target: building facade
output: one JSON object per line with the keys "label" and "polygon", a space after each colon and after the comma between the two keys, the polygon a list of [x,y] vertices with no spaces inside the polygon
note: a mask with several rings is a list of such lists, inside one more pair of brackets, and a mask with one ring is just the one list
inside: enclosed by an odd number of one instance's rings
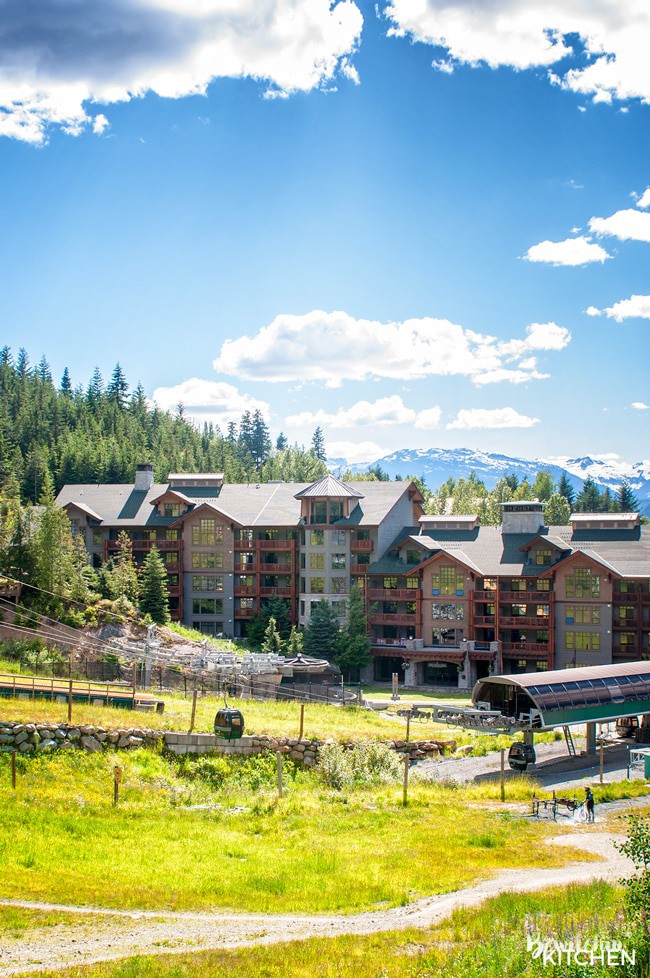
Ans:
{"label": "building facade", "polygon": [[135,560],[142,560],[154,545],[167,566],[171,616],[205,634],[245,637],[248,624],[272,597],[286,600],[291,622],[306,626],[314,603],[325,598],[343,620],[350,588],[356,584],[364,593],[374,662],[366,678],[385,680],[397,671],[409,685],[455,685],[465,687],[493,672],[516,673],[650,658],[650,539],[636,514],[573,514],[569,526],[547,527],[543,521],[543,505],[537,501],[505,503],[501,526],[479,526],[476,516],[429,516],[422,513],[422,498],[415,484],[403,482],[344,483],[330,475],[311,485],[283,483],[228,485],[219,473],[171,474],[166,485],[154,483],[152,466],[140,465],[133,485],[66,485],[58,496],[97,567],[117,552],[120,532],[130,535]]}

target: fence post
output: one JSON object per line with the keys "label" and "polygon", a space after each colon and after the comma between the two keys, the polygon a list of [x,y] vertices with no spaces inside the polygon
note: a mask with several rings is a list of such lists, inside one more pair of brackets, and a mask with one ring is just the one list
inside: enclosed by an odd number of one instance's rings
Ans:
{"label": "fence post", "polygon": [[117,806],[119,798],[119,786],[121,782],[122,772],[122,768],[117,765],[113,767],[114,780],[113,803],[113,807]]}
{"label": "fence post", "polygon": [[68,699],[68,713],[67,711],[69,725],[72,721],[72,713],[73,691],[73,683],[72,679],[69,680]]}
{"label": "fence post", "polygon": [[277,772],[277,776],[278,798],[283,798],[283,768],[282,755],[281,751],[276,751]]}
{"label": "fence post", "polygon": [[190,724],[189,732],[191,733],[193,731],[195,722],[196,709],[198,693],[198,689],[194,689],[192,703],[191,717]]}
{"label": "fence post", "polygon": [[300,709],[300,723],[299,736],[299,740],[302,740],[303,736],[304,728],[304,722],[305,706],[302,702]]}

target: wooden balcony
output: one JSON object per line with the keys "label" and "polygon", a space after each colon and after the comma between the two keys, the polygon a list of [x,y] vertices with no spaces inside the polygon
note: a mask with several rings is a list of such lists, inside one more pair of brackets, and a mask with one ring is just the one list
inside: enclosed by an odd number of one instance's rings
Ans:
{"label": "wooden balcony", "polygon": [[502,642],[502,652],[510,657],[522,658],[526,658],[530,655],[535,655],[542,654],[546,655],[550,652],[548,643],[518,642]]}
{"label": "wooden balcony", "polygon": [[353,574],[362,575],[367,573],[369,565],[367,564],[359,564],[351,563],[350,568],[350,573]]}
{"label": "wooden balcony", "polygon": [[612,621],[613,626],[619,628],[623,629],[628,628],[633,630],[639,627],[639,625],[636,618],[632,619],[626,618],[620,618],[614,615]]}
{"label": "wooden balcony", "polygon": [[292,597],[294,593],[292,587],[269,587],[261,586],[259,594],[264,597]]}
{"label": "wooden balcony", "polygon": [[[528,590],[526,591],[502,591],[498,592],[500,602],[505,603],[527,604],[535,602],[538,603],[549,604],[552,592],[546,591]],[[496,592],[489,592],[494,595]]]}
{"label": "wooden balcony", "polygon": [[494,615],[490,616],[476,616],[476,614],[473,618],[473,625],[476,627],[495,627],[496,618]]}
{"label": "wooden balcony", "polygon": [[475,602],[484,601],[490,603],[496,603],[498,592],[493,590],[476,590],[472,592]]}
{"label": "wooden balcony", "polygon": [[[155,547],[159,551],[180,551],[181,545],[181,540],[174,541],[160,540],[151,541],[145,540],[131,540],[132,552],[143,551],[148,551]],[[119,541],[115,540],[107,540],[107,547],[109,551],[117,551],[119,547]]]}
{"label": "wooden balcony", "polygon": [[256,542],[252,540],[241,540],[235,539],[234,544],[235,550],[242,551],[254,551],[256,546]]}
{"label": "wooden balcony", "polygon": [[289,574],[292,570],[292,565],[285,563],[270,563],[260,562],[259,569],[260,573],[267,574]]}
{"label": "wooden balcony", "polygon": [[640,651],[634,646],[620,646],[612,645],[612,656],[620,660],[630,661],[639,659],[641,655]]}
{"label": "wooden balcony", "polygon": [[235,609],[234,614],[235,619],[252,619],[258,612],[254,609],[243,609]]}
{"label": "wooden balcony", "polygon": [[258,541],[259,549],[266,551],[282,551],[291,550],[294,545],[294,540],[289,540],[278,539],[276,540],[262,540]]}
{"label": "wooden balcony", "polygon": [[350,544],[351,551],[355,552],[371,552],[373,549],[373,544],[372,540],[361,540],[351,539]]}
{"label": "wooden balcony", "polygon": [[420,591],[416,589],[380,589],[372,588],[368,590],[368,598],[371,600],[402,600],[415,601]]}
{"label": "wooden balcony", "polygon": [[234,592],[235,596],[254,596],[258,594],[258,589],[256,585],[234,585]]}
{"label": "wooden balcony", "polygon": [[400,625],[415,626],[416,618],[415,612],[410,614],[371,614],[368,619],[371,624],[386,625]]}
{"label": "wooden balcony", "polygon": [[549,623],[549,615],[540,615],[538,616],[513,616],[511,617],[499,616],[499,627],[529,628],[542,627],[547,628]]}
{"label": "wooden balcony", "polygon": [[247,563],[243,564],[235,562],[234,567],[234,572],[248,575],[256,573],[258,570],[258,565],[255,563]]}

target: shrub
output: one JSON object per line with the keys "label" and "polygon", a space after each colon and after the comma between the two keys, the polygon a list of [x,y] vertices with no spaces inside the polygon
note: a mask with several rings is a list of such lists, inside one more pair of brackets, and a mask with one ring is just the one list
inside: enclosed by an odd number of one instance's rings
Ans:
{"label": "shrub", "polygon": [[339,745],[325,745],[320,751],[317,772],[325,784],[337,790],[352,786],[356,787],[369,786],[392,782],[399,779],[401,771],[400,760],[394,751],[386,745],[379,742],[358,744],[354,749],[345,749]]}

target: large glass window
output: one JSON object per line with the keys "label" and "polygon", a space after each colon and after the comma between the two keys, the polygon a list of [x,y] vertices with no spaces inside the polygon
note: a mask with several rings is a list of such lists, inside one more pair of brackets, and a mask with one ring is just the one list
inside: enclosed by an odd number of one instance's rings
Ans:
{"label": "large glass window", "polygon": [[223,614],[223,601],[219,599],[203,597],[193,598],[192,607],[192,611],[193,615],[212,615]]}
{"label": "large glass window", "polygon": [[312,523],[323,524],[327,523],[327,502],[323,500],[324,501],[312,501]]}
{"label": "large glass window", "polygon": [[398,585],[398,580],[397,576],[388,576],[383,578],[383,588],[388,590],[397,589]]}
{"label": "large glass window", "polygon": [[320,570],[324,569],[325,565],[325,553],[310,553],[310,569]]}
{"label": "large glass window", "polygon": [[347,593],[348,588],[347,583],[347,578],[343,577],[331,577],[331,593],[338,594],[343,594]]}
{"label": "large glass window", "polygon": [[254,598],[250,597],[242,597],[239,599],[239,608],[242,610],[254,610]]}
{"label": "large glass window", "polygon": [[496,591],[497,589],[497,578],[484,578],[483,583],[483,590],[487,590]]}
{"label": "large glass window", "polygon": [[168,566],[171,565],[175,565],[179,563],[179,554],[175,551],[164,551],[161,555],[164,564]]}
{"label": "large glass window", "polygon": [[454,594],[458,596],[462,595],[464,590],[464,575],[456,568],[452,566],[442,566],[432,574],[432,595],[450,595]]}
{"label": "large glass window", "polygon": [[511,591],[526,591],[526,580],[521,578],[515,578],[511,580]]}
{"label": "large glass window", "polygon": [[464,613],[463,606],[459,604],[432,604],[432,620],[462,620],[464,617]]}
{"label": "large glass window", "polygon": [[422,552],[417,549],[407,549],[406,554],[406,562],[409,564],[419,564],[422,559]]}
{"label": "large glass window", "polygon": [[617,617],[621,620],[631,622],[635,620],[636,610],[634,606],[621,606],[616,609]]}
{"label": "large glass window", "polygon": [[181,516],[181,507],[180,503],[164,503],[163,513],[164,517],[171,518],[175,518]]}
{"label": "large glass window", "polygon": [[192,555],[192,568],[206,570],[222,568],[223,564],[223,556],[221,553],[209,552],[194,552]]}
{"label": "large glass window", "polygon": [[329,522],[333,523],[343,519],[344,513],[343,501],[337,500],[331,500],[329,506]]}
{"label": "large glass window", "polygon": [[334,570],[341,570],[345,569],[346,565],[346,553],[333,553],[331,556],[331,568]]}
{"label": "large glass window", "polygon": [[600,606],[578,605],[576,606],[567,606],[565,614],[566,623],[571,624],[591,624],[596,625],[600,624]]}
{"label": "large glass window", "polygon": [[406,589],[413,589],[417,590],[419,587],[419,577],[406,577]]}
{"label": "large glass window", "polygon": [[540,548],[535,551],[535,561],[536,565],[541,566],[547,565],[551,563],[552,557],[552,552],[551,548]]}
{"label": "large glass window", "polygon": [[224,588],[223,579],[222,575],[192,575],[192,590],[200,592],[209,591],[213,591],[222,592]]}
{"label": "large glass window", "polygon": [[325,581],[323,577],[311,577],[310,582],[310,590],[312,594],[323,594],[325,590]]}
{"label": "large glass window", "polygon": [[165,533],[165,537],[166,541],[170,542],[174,542],[178,540],[178,529],[166,529]]}
{"label": "large glass window", "polygon": [[237,531],[237,538],[238,540],[247,544],[251,544],[253,541],[253,530],[250,528],[243,528]]}
{"label": "large glass window", "polygon": [[347,535],[345,530],[337,529],[333,529],[331,532],[332,545],[340,547],[346,544]]}
{"label": "large glass window", "polygon": [[576,568],[573,574],[566,578],[566,595],[570,598],[600,598],[600,579],[599,575],[593,573],[592,568]]}
{"label": "large glass window", "polygon": [[320,547],[324,545],[324,530],[320,529],[316,530],[311,530],[310,535],[311,547]]}
{"label": "large glass window", "polygon": [[103,542],[104,536],[104,532],[100,529],[93,529],[92,534],[93,546],[101,546]]}
{"label": "large glass window", "polygon": [[566,648],[569,650],[592,651],[600,650],[600,634],[597,632],[567,632],[566,637]]}
{"label": "large glass window", "polygon": [[253,575],[238,575],[236,578],[236,585],[238,586],[253,587],[255,583],[255,579]]}
{"label": "large glass window", "polygon": [[550,591],[550,580],[546,579],[538,579],[536,583],[536,589],[539,591]]}

